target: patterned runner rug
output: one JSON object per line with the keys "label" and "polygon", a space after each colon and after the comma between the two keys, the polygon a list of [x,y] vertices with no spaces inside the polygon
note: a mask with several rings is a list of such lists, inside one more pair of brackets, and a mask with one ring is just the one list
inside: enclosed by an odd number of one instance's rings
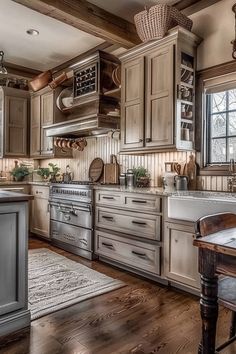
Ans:
{"label": "patterned runner rug", "polygon": [[29,308],[31,311],[31,319],[33,320],[74,304],[111,291],[126,285],[123,282],[109,277],[47,249],[42,249],[29,250],[29,275],[28,279],[29,293]]}

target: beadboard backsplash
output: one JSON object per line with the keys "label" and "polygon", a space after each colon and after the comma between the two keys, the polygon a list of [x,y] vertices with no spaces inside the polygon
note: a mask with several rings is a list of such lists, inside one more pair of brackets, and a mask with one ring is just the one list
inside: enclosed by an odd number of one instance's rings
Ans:
{"label": "beadboard backsplash", "polygon": [[[73,159],[59,159],[34,161],[29,159],[0,159],[0,172],[9,179],[11,178],[9,173],[15,166],[14,161],[17,160],[21,162],[34,165],[36,169],[40,165],[46,167],[50,161],[57,164],[61,168],[61,172],[65,172],[66,165],[69,165],[74,174],[74,178],[77,180],[88,180],[89,165],[94,158],[99,157],[106,163],[110,161],[110,155],[113,154],[117,155],[117,159],[121,166],[121,171],[124,172],[129,168],[143,166],[148,169],[151,176],[151,186],[161,186],[161,179],[163,175],[165,166],[165,162],[170,162],[175,161],[183,164],[188,161],[189,152],[170,152],[150,154],[146,154],[141,156],[133,155],[119,155],[120,145],[120,141],[106,137],[101,138],[92,138],[87,140],[88,144],[83,152],[75,151]],[[218,191],[227,191],[227,177],[215,176],[211,176],[207,177],[198,177],[198,189]]]}
{"label": "beadboard backsplash", "polygon": [[[120,141],[106,137],[100,138],[91,138],[87,140],[88,144],[83,152],[75,151],[73,154],[73,159],[65,159],[41,160],[39,165],[46,167],[49,162],[57,163],[63,173],[68,164],[74,173],[74,179],[79,180],[88,180],[88,173],[90,164],[94,158],[99,157],[103,159],[104,163],[108,163],[110,160],[110,155],[113,154],[117,155],[117,159],[121,167],[121,172],[125,172],[127,169],[140,166],[144,166],[149,172],[151,176],[151,186],[161,186],[161,179],[163,175],[165,166],[165,162],[178,162],[184,165],[184,163],[188,161],[189,152],[171,152],[148,154],[138,156],[136,155],[119,155],[120,145]],[[198,178],[198,189],[225,191],[227,190],[227,177],[218,177],[214,176],[212,177],[204,177]]]}

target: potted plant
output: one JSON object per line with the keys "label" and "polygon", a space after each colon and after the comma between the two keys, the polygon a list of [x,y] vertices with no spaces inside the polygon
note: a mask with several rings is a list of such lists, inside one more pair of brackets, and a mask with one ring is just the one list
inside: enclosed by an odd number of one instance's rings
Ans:
{"label": "potted plant", "polygon": [[40,175],[46,182],[49,178],[50,182],[56,182],[56,179],[59,175],[60,168],[55,164],[51,163],[48,164],[49,167],[39,167],[36,171],[38,175]]}
{"label": "potted plant", "polygon": [[48,164],[49,168],[50,178],[50,182],[56,182],[56,178],[60,175],[59,173],[60,169],[56,164],[50,163]]}
{"label": "potted plant", "polygon": [[50,176],[50,171],[48,167],[44,168],[45,167],[39,167],[36,171],[36,173],[40,176],[46,181],[47,181]]}
{"label": "potted plant", "polygon": [[147,169],[141,166],[140,166],[136,168],[133,167],[133,171],[135,180],[136,187],[149,187],[150,185],[150,174],[149,174]]}
{"label": "potted plant", "polygon": [[23,181],[24,177],[29,175],[30,173],[28,167],[23,164],[20,164],[20,166],[16,165],[14,169],[10,172],[13,177],[15,181]]}

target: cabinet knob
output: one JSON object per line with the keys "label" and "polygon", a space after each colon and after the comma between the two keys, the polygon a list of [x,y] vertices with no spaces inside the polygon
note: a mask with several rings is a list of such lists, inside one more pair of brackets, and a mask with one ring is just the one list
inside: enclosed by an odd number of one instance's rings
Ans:
{"label": "cabinet knob", "polygon": [[139,139],[139,142],[143,142],[143,139]]}
{"label": "cabinet knob", "polygon": [[151,138],[147,138],[145,139],[146,143],[148,143],[152,141],[152,139]]}

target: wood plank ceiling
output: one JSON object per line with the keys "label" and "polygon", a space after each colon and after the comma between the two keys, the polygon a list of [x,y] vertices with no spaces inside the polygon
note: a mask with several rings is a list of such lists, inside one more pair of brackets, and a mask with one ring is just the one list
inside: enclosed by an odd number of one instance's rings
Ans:
{"label": "wood plank ceiling", "polygon": [[[12,0],[27,7],[75,27],[83,31],[104,39],[108,42],[116,44],[126,48],[132,47],[140,42],[136,32],[134,24],[131,23],[126,20],[111,13],[85,0],[56,0],[58,1],[50,0]],[[221,0],[180,0],[175,6],[188,16]]]}

